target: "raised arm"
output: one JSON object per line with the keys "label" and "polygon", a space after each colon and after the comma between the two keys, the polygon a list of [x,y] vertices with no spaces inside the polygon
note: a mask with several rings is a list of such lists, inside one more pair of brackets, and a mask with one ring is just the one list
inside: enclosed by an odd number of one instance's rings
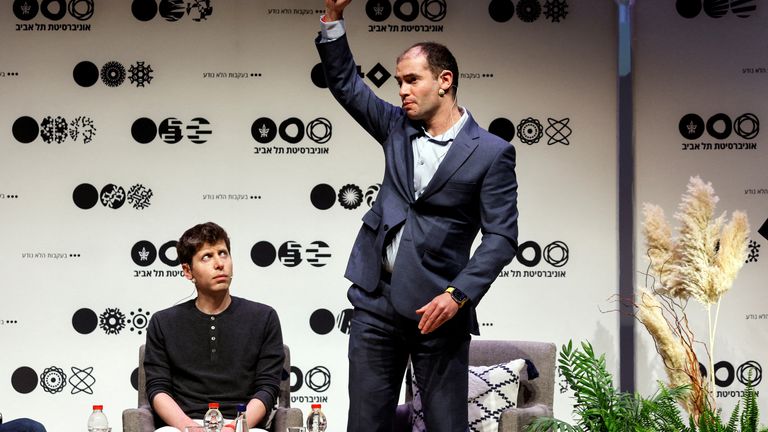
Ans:
{"label": "raised arm", "polygon": [[[316,46],[320,55],[321,63],[329,90],[346,111],[379,143],[383,143],[386,139],[393,123],[404,115],[402,109],[387,102],[378,97],[363,81],[358,75],[357,68],[347,41],[347,36],[341,22],[344,8],[349,4],[351,0],[325,0],[327,14],[323,17],[321,25],[323,30],[316,40]],[[334,35],[330,37],[330,27],[335,27]]]}

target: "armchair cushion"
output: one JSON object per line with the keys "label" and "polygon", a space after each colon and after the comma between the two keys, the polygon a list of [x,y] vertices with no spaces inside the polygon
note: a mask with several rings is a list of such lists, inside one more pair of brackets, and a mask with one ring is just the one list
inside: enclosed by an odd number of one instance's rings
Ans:
{"label": "armchair cushion", "polygon": [[[517,406],[518,394],[520,383],[520,374],[526,363],[522,358],[510,362],[488,366],[469,366],[468,401],[469,429],[473,432],[498,432],[501,415],[506,411]],[[426,431],[418,384],[414,376],[410,376],[413,396],[410,406],[413,432],[422,432]]]}

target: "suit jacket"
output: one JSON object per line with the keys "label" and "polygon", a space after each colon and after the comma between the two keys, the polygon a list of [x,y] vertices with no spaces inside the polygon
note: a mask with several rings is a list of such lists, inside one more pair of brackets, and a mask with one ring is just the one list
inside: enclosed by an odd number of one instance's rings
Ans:
{"label": "suit jacket", "polygon": [[[391,302],[398,313],[412,319],[420,319],[415,310],[425,305],[449,286],[457,287],[469,297],[470,317],[469,330],[477,335],[478,327],[474,309],[503,268],[513,259],[517,249],[517,184],[515,172],[515,148],[507,142],[479,127],[471,116],[458,134],[423,194],[415,199],[414,184],[412,138],[422,132],[421,124],[408,119],[401,107],[395,106],[379,98],[359,77],[345,36],[330,42],[317,43],[328,86],[334,96],[359,124],[382,145],[385,156],[385,172],[381,187],[373,206],[362,218],[363,223],[354,244],[345,274],[350,281],[369,292],[375,291],[379,282],[384,248],[398,228],[403,230],[391,279]],[[479,230],[483,233],[480,244],[470,257],[471,248]]]}

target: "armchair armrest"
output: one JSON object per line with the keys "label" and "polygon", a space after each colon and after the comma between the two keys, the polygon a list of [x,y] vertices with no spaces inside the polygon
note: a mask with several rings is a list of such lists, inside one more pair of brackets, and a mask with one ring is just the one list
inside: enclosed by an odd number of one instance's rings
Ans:
{"label": "armchair armrest", "polygon": [[286,431],[288,427],[303,427],[303,414],[299,408],[294,408],[278,407],[276,411],[269,430],[274,431]]}
{"label": "armchair armrest", "polygon": [[513,408],[503,412],[500,417],[499,428],[499,432],[516,432],[521,431],[523,427],[527,425],[534,419],[539,417],[552,416],[554,412],[550,408],[543,404],[537,404],[529,407],[521,408]]}
{"label": "armchair armrest", "polygon": [[153,414],[152,413],[148,406],[140,406],[142,407],[123,410],[122,414],[123,432],[137,432],[154,431],[155,429]]}

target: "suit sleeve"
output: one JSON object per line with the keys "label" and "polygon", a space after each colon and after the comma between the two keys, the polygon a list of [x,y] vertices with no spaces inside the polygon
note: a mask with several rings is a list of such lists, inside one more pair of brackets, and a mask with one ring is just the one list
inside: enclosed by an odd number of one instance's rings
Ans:
{"label": "suit sleeve", "polygon": [[477,305],[505,266],[511,262],[517,251],[518,220],[517,199],[517,183],[515,171],[516,157],[514,146],[506,145],[491,164],[480,188],[480,205],[481,241],[467,265],[451,283],[466,294],[473,305]]}
{"label": "suit sleeve", "polygon": [[359,76],[348,42],[346,35],[335,40],[321,43],[317,37],[316,44],[328,87],[335,98],[348,113],[371,135],[382,145],[385,141],[394,122],[404,114],[401,109],[379,98],[363,81]]}

